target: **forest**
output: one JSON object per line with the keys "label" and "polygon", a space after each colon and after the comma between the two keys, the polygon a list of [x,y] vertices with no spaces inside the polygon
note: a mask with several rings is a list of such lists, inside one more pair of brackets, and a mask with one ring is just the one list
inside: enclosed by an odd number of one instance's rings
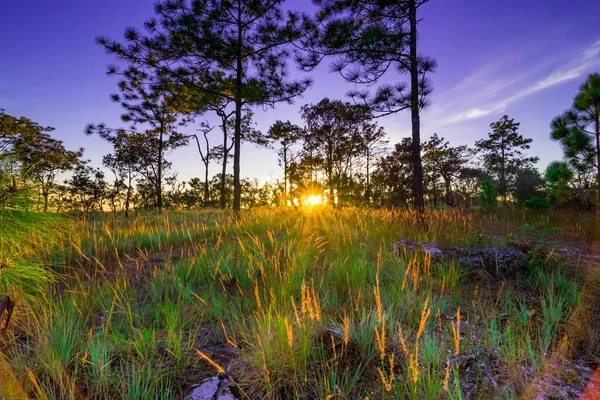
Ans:
{"label": "forest", "polygon": [[[430,106],[438,64],[433,54],[423,55],[419,30],[428,23],[421,11],[436,8],[436,0],[313,0],[311,12],[292,10],[296,4],[282,0],[159,0],[151,16],[142,16],[117,39],[98,33],[94,42],[103,55],[115,89],[109,100],[121,108],[120,125],[91,120],[78,135],[102,140],[112,150],[91,161],[90,149],[73,148],[42,121],[10,113],[10,103],[0,108],[0,399],[600,399],[600,73],[583,73],[567,107],[540,127],[547,142],[560,146],[563,156],[540,167],[538,140],[521,131],[521,122],[504,111],[490,117],[487,131],[471,133],[468,145],[422,128]],[[325,65],[329,78],[353,87],[308,103],[301,97],[314,89],[312,74]],[[241,161],[244,151],[259,156],[258,150],[276,155],[279,176],[261,180]],[[184,147],[195,150],[194,178],[172,163]],[[410,116],[410,132],[398,133],[385,122],[402,115]],[[294,121],[276,113],[282,105],[293,106],[298,117]],[[256,115],[268,109],[269,128],[260,130]]]}

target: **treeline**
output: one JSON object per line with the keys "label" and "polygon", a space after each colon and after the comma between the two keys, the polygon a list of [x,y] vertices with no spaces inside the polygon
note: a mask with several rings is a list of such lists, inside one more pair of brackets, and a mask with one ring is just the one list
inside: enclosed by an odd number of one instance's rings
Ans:
{"label": "treeline", "polygon": [[[315,15],[283,10],[284,0],[251,0],[227,1],[163,0],[155,5],[155,15],[145,22],[144,29],[126,28],[123,42],[98,35],[97,43],[119,63],[108,67],[108,75],[118,77],[117,92],[111,98],[123,108],[122,127],[95,123],[85,127],[86,134],[97,135],[112,144],[113,152],[102,157],[103,170],[81,160],[81,151],[69,151],[49,134],[52,128],[42,127],[24,117],[16,118],[2,112],[2,158],[17,163],[19,167],[4,165],[4,177],[16,176],[39,186],[39,209],[48,210],[54,200],[54,209],[99,210],[124,210],[171,207],[184,208],[217,206],[238,211],[243,207],[261,204],[302,205],[308,196],[321,195],[332,205],[365,204],[416,208],[421,227],[426,228],[423,213],[426,201],[433,206],[473,206],[475,198],[481,207],[493,208],[499,199],[504,204],[520,202],[532,207],[576,205],[590,207],[593,201],[592,186],[600,193],[600,74],[589,75],[576,97],[572,108],[552,122],[551,137],[563,145],[566,161],[553,164],[542,174],[535,169],[536,158],[525,155],[532,142],[519,133],[519,124],[507,116],[491,124],[489,135],[472,146],[454,146],[437,134],[423,141],[420,128],[421,111],[428,106],[432,88],[428,76],[437,69],[435,60],[418,52],[418,11],[428,0],[411,0],[392,2],[318,0]],[[291,103],[311,86],[311,77],[294,79],[289,70],[292,63],[307,73],[327,59],[333,71],[358,88],[348,93],[353,102],[328,99],[301,107],[302,126],[276,120],[267,133],[257,130],[252,118],[255,107],[274,107],[281,102]],[[240,158],[243,141],[277,150],[284,178],[264,185],[242,178]],[[184,145],[197,145],[205,176],[185,182],[178,181],[167,155]],[[411,135],[390,147],[384,131],[377,123],[379,118],[403,111],[411,112]],[[380,83],[405,74],[408,82]],[[216,116],[219,122],[214,127],[204,120],[206,115]],[[70,170],[70,178],[58,184],[57,175]],[[208,168],[216,162],[220,167],[216,176]],[[193,135],[183,133],[184,127],[201,131]]]}
{"label": "treeline", "polygon": [[[242,179],[241,206],[302,206],[309,196],[320,196],[333,205],[408,207],[412,206],[414,171],[411,138],[407,137],[390,147],[386,131],[370,118],[365,107],[337,100],[323,99],[318,103],[301,106],[303,126],[277,120],[264,135],[252,126],[251,113],[245,114],[244,137],[277,153],[283,179],[261,184],[255,179]],[[476,141],[474,146],[454,145],[436,133],[422,144],[422,153],[425,201],[432,207],[469,207],[494,208],[499,201],[504,204],[521,204],[528,208],[566,207],[591,208],[594,202],[595,167],[593,163],[585,164],[579,158],[550,164],[542,173],[534,167],[538,159],[525,154],[533,142],[519,133],[519,123],[504,115],[500,120],[491,124],[487,138]],[[2,112],[0,118],[3,170],[4,175],[12,174],[14,180],[2,179],[7,185],[4,191],[17,184],[14,177],[36,186],[38,201],[34,203],[37,210],[74,211],[129,211],[135,209],[157,208],[156,173],[158,166],[147,137],[137,140],[136,134],[119,130],[113,137],[114,151],[102,158],[104,169],[91,167],[82,157],[83,150],[70,151],[50,135],[52,128],[44,127],[23,117],[17,118]],[[167,159],[162,160],[163,178],[163,207],[178,209],[196,209],[204,207],[232,208],[234,187],[232,174],[227,173],[227,157],[215,157],[222,154],[224,145],[210,145],[210,128],[204,125],[203,135],[204,153],[197,141],[201,155],[213,163],[221,160],[220,173],[209,176],[209,163],[205,163],[205,177],[181,181]],[[67,171],[69,177],[61,182],[56,178]]]}

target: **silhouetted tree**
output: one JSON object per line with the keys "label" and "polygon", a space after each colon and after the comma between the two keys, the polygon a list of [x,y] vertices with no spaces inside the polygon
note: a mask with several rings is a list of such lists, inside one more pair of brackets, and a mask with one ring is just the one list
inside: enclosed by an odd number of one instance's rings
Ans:
{"label": "silhouetted tree", "polygon": [[203,203],[205,207],[208,206],[209,198],[209,184],[208,180],[209,176],[209,165],[211,160],[215,159],[215,148],[210,146],[208,135],[213,129],[207,122],[203,122],[198,130],[202,132],[203,142],[203,146],[201,146],[200,141],[197,134],[189,135],[189,137],[194,137],[195,139],[200,157],[204,166],[205,179],[203,185],[204,188],[203,193]]}
{"label": "silhouetted tree", "polygon": [[49,196],[57,175],[61,172],[72,169],[79,162],[84,150],[72,151],[66,149],[61,141],[51,137],[50,132],[54,131],[54,127],[44,127],[24,117],[17,118],[6,113],[0,108],[0,151],[5,154],[11,154],[20,164],[21,170],[32,180],[39,185],[39,190],[43,200],[43,212],[48,211]]}
{"label": "silhouetted tree", "polygon": [[443,199],[445,203],[454,208],[456,202],[453,193],[453,186],[463,167],[468,163],[470,158],[473,154],[473,150],[466,145],[456,146],[452,146],[444,138],[434,134],[428,141],[423,143],[423,159],[425,172],[430,176],[434,198],[434,206],[437,206],[437,187],[438,177],[443,181],[444,193]]}
{"label": "silhouetted tree", "polygon": [[483,139],[476,141],[475,145],[477,149],[481,154],[484,165],[488,172],[495,178],[498,183],[498,191],[504,204],[506,202],[508,194],[518,171],[525,168],[531,167],[534,163],[538,161],[538,157],[524,157],[523,150],[528,150],[533,139],[527,139],[518,133],[520,124],[505,115],[498,121],[490,124],[491,131],[488,135],[488,139]]}
{"label": "silhouetted tree", "polygon": [[394,146],[394,150],[389,154],[379,159],[372,177],[373,189],[373,196],[374,200],[379,202],[383,205],[400,206],[404,207],[408,206],[408,201],[412,196],[413,184],[412,186],[414,169],[412,164],[413,160],[412,155],[412,143],[410,137],[406,137]]}
{"label": "silhouetted tree", "polygon": [[359,129],[360,137],[359,149],[360,155],[364,156],[366,169],[365,178],[365,188],[364,197],[367,202],[371,201],[372,194],[371,185],[371,167],[373,162],[373,158],[383,152],[388,142],[385,138],[386,134],[383,127],[378,127],[376,123],[372,123],[368,121],[363,121]]}
{"label": "silhouetted tree", "polygon": [[309,152],[314,161],[317,161],[324,172],[328,192],[329,203],[334,205],[337,191],[339,200],[340,190],[348,176],[353,160],[361,149],[360,133],[359,129],[362,123],[366,118],[366,111],[364,107],[354,105],[337,100],[331,100],[324,98],[319,103],[302,106],[301,112],[307,128],[307,132],[304,139],[305,151]]}
{"label": "silhouetted tree", "polygon": [[[155,142],[156,172],[155,186],[156,194],[156,206],[160,211],[163,207],[162,196],[162,186],[164,175],[163,167],[165,151],[179,147],[187,143],[188,138],[176,131],[177,127],[185,123],[187,118],[187,105],[172,86],[165,84],[161,75],[155,68],[143,68],[130,61],[132,65],[123,71],[115,66],[109,66],[107,75],[116,75],[124,77],[118,84],[121,94],[115,94],[111,96],[112,100],[120,104],[126,112],[121,117],[123,122],[131,124],[131,128],[134,132],[138,127],[147,127],[143,133],[157,138]],[[107,128],[103,123],[97,126],[89,125],[86,129],[87,134],[97,133],[105,140],[113,129]]]}
{"label": "silhouetted tree", "polygon": [[514,184],[513,193],[514,198],[521,203],[535,196],[541,197],[544,193],[544,189],[545,181],[537,169],[530,168],[526,168],[517,172]]}
{"label": "silhouetted tree", "polygon": [[596,204],[600,204],[600,74],[595,73],[588,76],[586,80],[580,87],[579,91],[574,100],[572,108],[561,115],[554,118],[551,124],[551,138],[560,141],[567,159],[579,173],[584,173],[587,168],[593,168],[596,172],[597,198]]}
{"label": "silhouetted tree", "polygon": [[556,205],[560,205],[569,201],[572,196],[572,191],[570,184],[574,177],[573,171],[566,162],[554,161],[548,165],[545,171],[545,177],[549,187],[549,196],[552,203]]}
{"label": "silhouetted tree", "polygon": [[298,28],[300,16],[289,12],[286,19],[281,9],[284,0],[239,0],[234,2],[222,0],[201,1],[197,0],[168,0],[157,3],[155,7],[156,17],[146,22],[147,36],[142,36],[133,28],[127,29],[125,45],[100,37],[99,41],[110,52],[134,64],[141,64],[159,68],[172,81],[217,96],[233,103],[235,110],[234,145],[234,183],[233,210],[239,212],[241,205],[240,162],[242,135],[242,108],[257,105],[271,105],[283,101],[290,102],[309,86],[310,81],[291,81],[287,79],[288,44],[297,39],[303,33]]}
{"label": "silhouetted tree", "polygon": [[302,128],[288,121],[282,122],[284,121],[277,120],[269,129],[265,138],[273,144],[277,143],[280,147],[277,150],[279,165],[283,168],[284,176],[283,194],[284,204],[287,204],[288,197],[289,167],[290,162],[293,161],[294,156],[291,151],[292,146],[300,140],[304,133]]}
{"label": "silhouetted tree", "polygon": [[403,83],[381,85],[372,96],[369,91],[353,91],[349,93],[353,98],[368,105],[375,116],[389,115],[407,109],[411,109],[413,173],[413,194],[420,225],[426,229],[424,214],[424,196],[421,154],[420,123],[420,112],[427,104],[427,98],[432,89],[426,74],[435,71],[436,61],[418,54],[417,10],[428,0],[377,1],[365,0],[316,0],[321,9],[317,17],[318,23],[324,29],[313,29],[304,41],[304,46],[312,51],[302,60],[307,67],[315,66],[323,56],[336,55],[338,60],[333,64],[333,70],[337,71],[347,80],[354,83],[370,85],[380,80],[388,71],[393,70],[397,73],[408,73],[410,77],[410,86]]}

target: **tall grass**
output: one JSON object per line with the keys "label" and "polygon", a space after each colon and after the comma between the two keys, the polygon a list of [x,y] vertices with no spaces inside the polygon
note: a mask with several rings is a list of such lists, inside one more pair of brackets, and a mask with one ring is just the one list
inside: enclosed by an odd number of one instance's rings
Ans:
{"label": "tall grass", "polygon": [[[523,393],[570,325],[571,317],[581,309],[581,285],[569,274],[536,260],[522,277],[504,282],[482,281],[455,263],[435,264],[423,254],[394,254],[390,245],[401,237],[450,245],[466,245],[485,239],[473,226],[475,215],[454,210],[432,212],[428,217],[430,231],[424,234],[415,229],[415,216],[409,211],[335,210],[314,208],[300,211],[262,209],[249,211],[237,219],[218,213],[175,213],[140,215],[130,221],[115,216],[95,216],[79,220],[62,245],[47,256],[72,267],[59,288],[44,291],[32,300],[32,312],[18,329],[1,341],[16,378],[32,396],[51,398],[77,397],[84,393],[91,398],[175,398],[206,377],[226,369],[248,398],[459,398],[487,394],[508,397]],[[485,365],[495,359],[494,377],[481,380]]]}

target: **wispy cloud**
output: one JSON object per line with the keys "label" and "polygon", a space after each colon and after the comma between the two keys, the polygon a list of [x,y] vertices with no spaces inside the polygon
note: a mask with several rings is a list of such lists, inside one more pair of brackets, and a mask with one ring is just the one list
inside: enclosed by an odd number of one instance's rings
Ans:
{"label": "wispy cloud", "polygon": [[[580,77],[594,66],[600,64],[600,39],[593,44],[573,56],[568,60],[562,60],[552,63],[554,65],[551,71],[534,83],[524,88],[516,89],[517,84],[532,76],[531,72],[512,77],[501,77],[493,79],[488,74],[488,82],[484,79],[470,77],[463,81],[460,85],[468,85],[470,90],[478,94],[473,104],[478,104],[464,110],[458,110],[446,117],[441,119],[439,125],[448,125],[463,121],[475,119],[503,111],[512,103],[533,94]],[[479,89],[473,85],[474,81],[480,81]],[[483,72],[478,72],[476,76],[486,75],[484,68]],[[466,97],[462,96],[463,106],[468,106],[464,101]],[[478,103],[483,96],[488,98]],[[449,107],[445,105],[446,116]],[[536,70],[545,69],[543,65]]]}

